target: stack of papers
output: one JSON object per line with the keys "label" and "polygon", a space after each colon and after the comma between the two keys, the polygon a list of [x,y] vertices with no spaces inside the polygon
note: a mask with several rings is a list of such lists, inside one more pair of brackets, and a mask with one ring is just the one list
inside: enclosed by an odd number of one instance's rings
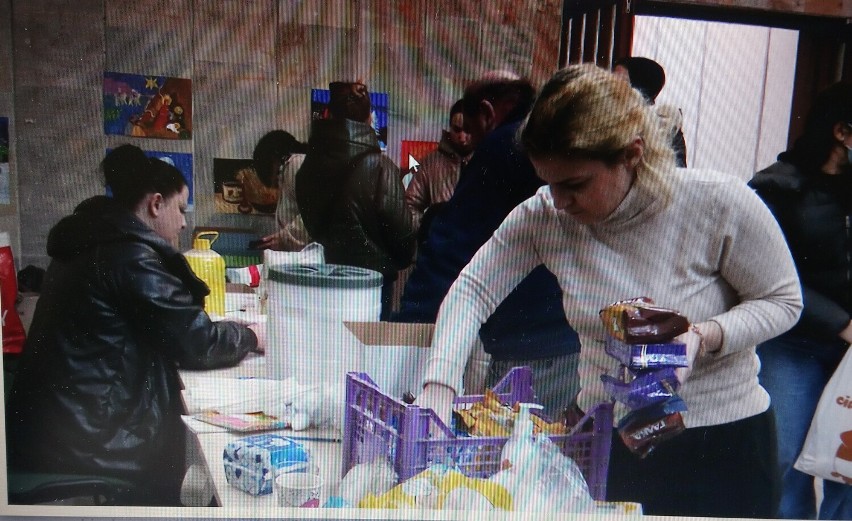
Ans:
{"label": "stack of papers", "polygon": [[[186,388],[183,394],[188,413],[195,419],[233,431],[246,432],[289,427],[293,403],[312,392],[319,392],[319,385],[301,385],[293,378],[282,380],[273,380],[258,378],[229,378],[198,374],[184,375],[182,375]],[[194,422],[186,421],[187,425],[196,430],[198,426],[194,426]]]}

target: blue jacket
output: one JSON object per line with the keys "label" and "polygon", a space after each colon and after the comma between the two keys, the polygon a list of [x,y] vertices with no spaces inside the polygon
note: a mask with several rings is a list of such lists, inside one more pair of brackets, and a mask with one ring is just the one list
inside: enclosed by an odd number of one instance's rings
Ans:
{"label": "blue jacket", "polygon": [[[519,149],[515,136],[521,122],[516,121],[502,125],[491,132],[476,149],[470,162],[463,168],[453,196],[434,218],[425,241],[419,249],[414,269],[406,285],[396,320],[407,322],[434,322],[442,301],[460,272],[506,217],[519,203],[532,196],[542,184],[527,156]],[[562,306],[562,292],[554,275],[540,265],[506,298],[480,330],[485,349],[495,360],[536,359],[568,354],[580,350],[577,333],[568,325]]]}

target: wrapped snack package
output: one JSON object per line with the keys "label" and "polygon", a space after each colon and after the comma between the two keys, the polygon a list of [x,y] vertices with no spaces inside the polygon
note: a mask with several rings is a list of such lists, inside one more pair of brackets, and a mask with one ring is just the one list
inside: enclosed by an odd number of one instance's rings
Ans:
{"label": "wrapped snack package", "polygon": [[642,373],[629,382],[624,382],[617,378],[607,375],[602,375],[601,379],[608,394],[618,401],[628,406],[631,410],[635,410],[650,406],[668,400],[674,396],[680,384],[673,367],[667,367],[662,369]]}
{"label": "wrapped snack package", "polygon": [[685,427],[680,413],[686,410],[686,405],[681,398],[676,395],[663,402],[630,412],[618,423],[618,431],[627,448],[641,457],[645,457],[659,444],[681,433]]}
{"label": "wrapped snack package", "polygon": [[608,354],[619,361],[634,373],[645,370],[667,367],[688,367],[686,344],[674,341],[663,343],[635,344],[629,344],[608,335],[605,341],[605,349]]}
{"label": "wrapped snack package", "polygon": [[650,298],[642,297],[627,300],[619,301],[606,307],[598,313],[609,335],[629,344],[649,344],[666,342],[688,330],[689,322],[687,318],[672,310],[655,306]]}
{"label": "wrapped snack package", "polygon": [[[499,396],[491,390],[486,390],[482,401],[474,403],[468,408],[453,411],[454,427],[454,433],[459,436],[486,437],[507,437],[512,433],[519,409],[518,403],[511,406],[502,403]],[[552,435],[566,434],[567,428],[563,422],[551,422],[534,413],[531,417],[533,425],[533,433],[537,434],[541,432]]]}
{"label": "wrapped snack package", "polygon": [[242,438],[228,443],[223,451],[223,461],[226,479],[230,485],[252,495],[264,495],[272,493],[272,485],[276,477],[283,472],[305,471],[309,463],[309,454],[301,444],[291,439],[275,434],[262,434]]}

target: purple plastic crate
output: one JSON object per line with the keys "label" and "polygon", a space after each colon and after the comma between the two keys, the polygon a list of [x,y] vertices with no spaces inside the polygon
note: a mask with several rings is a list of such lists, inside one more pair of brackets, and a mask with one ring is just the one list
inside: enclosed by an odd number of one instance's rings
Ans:
{"label": "purple plastic crate", "polygon": [[[381,456],[391,462],[401,482],[421,472],[433,464],[444,464],[455,467],[469,477],[486,478],[499,471],[501,454],[508,437],[456,437],[432,410],[406,404],[385,395],[365,373],[349,372],[346,378],[346,404],[344,420],[343,453],[343,475],[356,464],[370,462]],[[606,494],[606,484],[613,419],[612,403],[603,403],[592,409],[568,434],[551,436],[551,440],[561,448],[562,452],[576,462],[584,475],[593,498],[604,501]],[[505,403],[526,402],[533,400],[532,373],[530,367],[515,367],[493,389]],[[459,396],[456,401],[457,407],[481,401],[482,396]]]}

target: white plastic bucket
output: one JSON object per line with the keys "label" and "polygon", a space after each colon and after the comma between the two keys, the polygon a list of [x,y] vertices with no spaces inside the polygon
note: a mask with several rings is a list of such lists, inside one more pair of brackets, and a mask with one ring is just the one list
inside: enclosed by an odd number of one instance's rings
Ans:
{"label": "white plastic bucket", "polygon": [[293,264],[270,267],[268,273],[268,307],[267,330],[268,344],[266,356],[267,376],[274,379],[282,379],[294,376],[301,384],[343,383],[346,371],[363,371],[363,348],[344,326],[343,321],[378,321],[381,310],[382,274],[371,270],[332,264]]}

